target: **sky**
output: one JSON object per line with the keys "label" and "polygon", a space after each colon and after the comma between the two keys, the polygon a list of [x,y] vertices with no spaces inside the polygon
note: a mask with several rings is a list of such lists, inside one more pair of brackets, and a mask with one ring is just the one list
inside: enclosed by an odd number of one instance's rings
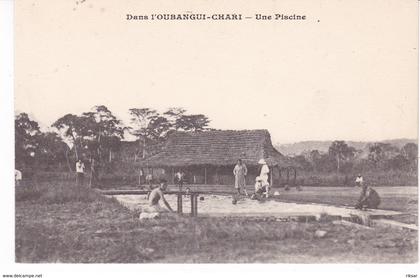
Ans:
{"label": "sky", "polygon": [[[268,129],[274,142],[293,142],[307,140],[352,140],[367,141],[400,138],[417,138],[418,123],[417,64],[418,59],[417,0],[361,1],[317,0],[229,1],[215,0],[135,1],[87,0],[82,3],[68,0],[15,1],[15,113],[27,112],[45,128],[67,113],[79,114],[89,110],[95,105],[105,105],[128,125],[129,121],[128,109],[148,107],[164,112],[168,107],[183,107],[190,113],[206,114],[211,120],[210,127],[222,129]],[[296,22],[246,20],[242,21],[169,22],[155,21],[126,21],[126,14],[182,13],[187,11],[198,13],[242,13],[248,16],[277,13],[306,15],[308,20]]]}

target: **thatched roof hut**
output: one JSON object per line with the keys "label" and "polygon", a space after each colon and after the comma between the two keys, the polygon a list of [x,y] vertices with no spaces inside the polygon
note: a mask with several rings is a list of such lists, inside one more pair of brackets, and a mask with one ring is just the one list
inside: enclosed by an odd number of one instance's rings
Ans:
{"label": "thatched roof hut", "polygon": [[[257,174],[258,162],[261,158],[265,159],[270,168],[275,168],[279,169],[294,166],[292,161],[277,151],[272,144],[270,135],[267,130],[211,130],[213,131],[191,132],[176,132],[170,136],[166,143],[160,152],[139,162],[142,168],[156,168],[171,169],[170,173],[177,169],[189,169],[196,175],[200,175],[205,179],[201,182],[207,183],[209,177],[213,175],[217,177],[215,182],[219,182],[221,175],[231,175],[232,168],[236,163],[238,159],[242,160],[255,175]],[[250,181],[255,177],[249,175]]]}
{"label": "thatched roof hut", "polygon": [[278,166],[283,167],[290,166],[291,162],[274,148],[272,144],[269,132],[266,130],[216,130],[214,131],[190,132],[177,132],[171,135],[166,144],[161,152],[146,159],[141,162],[142,166],[147,167],[179,167],[205,165],[216,165],[223,166],[234,165],[240,157],[247,165],[256,165],[261,158],[264,158],[269,166]]}

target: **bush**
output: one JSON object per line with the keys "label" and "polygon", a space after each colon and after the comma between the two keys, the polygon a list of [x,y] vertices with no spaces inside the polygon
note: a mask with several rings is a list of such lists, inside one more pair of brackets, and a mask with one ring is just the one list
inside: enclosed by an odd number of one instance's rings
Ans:
{"label": "bush", "polygon": [[32,185],[27,185],[29,186],[20,186],[15,188],[15,200],[16,202],[21,201],[33,201],[38,200],[45,191],[47,189]]}
{"label": "bush", "polygon": [[94,202],[100,200],[108,199],[92,189],[87,187],[82,186],[78,186],[71,184],[59,183],[61,184],[40,184],[18,187],[16,188],[15,195],[15,201],[36,201],[41,203],[50,204],[62,204],[68,202],[82,202],[87,203]]}

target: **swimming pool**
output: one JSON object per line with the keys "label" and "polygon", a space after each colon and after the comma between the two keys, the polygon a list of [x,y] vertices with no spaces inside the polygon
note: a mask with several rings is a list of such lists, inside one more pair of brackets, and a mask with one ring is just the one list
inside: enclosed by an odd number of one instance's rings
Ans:
{"label": "swimming pool", "polygon": [[[273,199],[269,199],[262,202],[256,200],[252,200],[248,198],[241,198],[236,205],[232,204],[232,196],[208,194],[199,195],[205,199],[198,201],[198,216],[272,216],[279,217],[302,216],[313,216],[318,217],[322,214],[335,215],[343,217],[351,217],[351,215],[358,215],[365,212],[348,207],[342,207],[319,204],[301,204],[285,202],[281,202]],[[147,206],[148,202],[145,195],[116,195],[115,198],[123,205],[132,210],[141,209]],[[191,205],[189,196],[184,195],[183,198],[183,213],[187,215],[190,211]],[[177,204],[177,199],[176,195],[166,195],[165,197],[172,208],[176,212]],[[369,214],[388,215],[397,215],[399,212],[384,210],[369,210]]]}

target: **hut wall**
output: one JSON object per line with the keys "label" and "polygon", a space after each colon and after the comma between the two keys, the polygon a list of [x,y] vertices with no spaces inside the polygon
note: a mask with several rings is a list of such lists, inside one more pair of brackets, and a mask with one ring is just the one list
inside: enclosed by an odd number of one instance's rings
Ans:
{"label": "hut wall", "polygon": [[[186,174],[185,178],[187,184],[205,184],[205,179],[204,174],[206,169],[207,178],[206,179],[208,185],[233,186],[235,181],[233,173],[234,165],[228,166],[212,166],[200,166],[169,168],[162,168],[144,169],[144,175],[151,173],[153,174],[154,181],[158,182],[162,178],[166,179],[169,184],[173,184],[173,175],[178,171],[182,171]],[[270,169],[273,176],[273,186],[285,185],[286,181],[286,172],[284,169],[281,174],[278,168],[275,167]],[[248,172],[246,179],[246,184],[251,185],[255,184],[255,180],[259,173],[259,166],[247,166]],[[294,178],[293,177],[292,173],[290,173],[290,179]]]}

